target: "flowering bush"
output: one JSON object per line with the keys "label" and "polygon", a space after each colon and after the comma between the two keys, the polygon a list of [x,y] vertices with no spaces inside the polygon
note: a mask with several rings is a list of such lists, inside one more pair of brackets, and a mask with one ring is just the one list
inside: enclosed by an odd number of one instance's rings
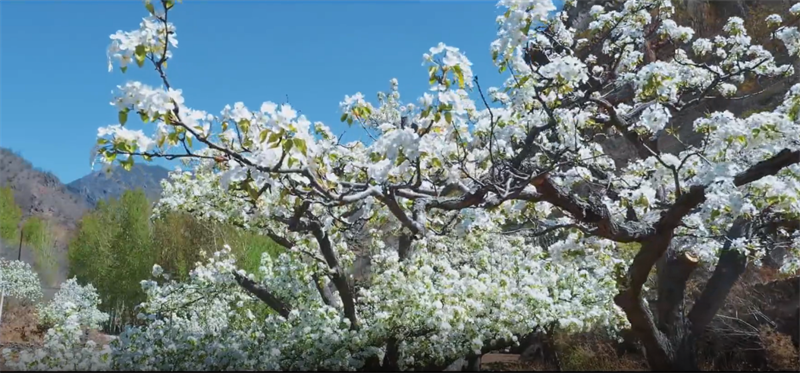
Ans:
{"label": "flowering bush", "polygon": [[43,346],[32,352],[25,350],[20,352],[18,358],[13,358],[12,350],[6,349],[3,352],[8,367],[19,370],[107,370],[111,361],[109,358],[111,350],[109,346],[98,347],[95,341],[87,340],[87,328],[97,328],[99,324],[106,321],[108,316],[97,309],[100,299],[91,285],[80,286],[74,278],[63,283],[51,302],[44,306],[40,306],[39,315],[42,322],[53,325],[47,332],[44,338]]}
{"label": "flowering bush", "polygon": [[28,263],[16,260],[11,261],[0,259],[0,289],[4,297],[10,297],[22,300],[34,301],[41,298],[42,294],[40,281],[38,275],[32,269]]}
{"label": "flowering bush", "polygon": [[[130,167],[136,158],[193,159],[193,173],[173,172],[155,214],[177,210],[263,232],[288,250],[275,260],[266,255],[256,275],[237,270],[227,248],[196,268],[185,284],[165,279],[143,282],[148,298],[141,308],[142,325],[128,329],[111,348],[114,369],[437,369],[462,356],[472,357],[513,344],[536,328],[554,323],[571,331],[599,328],[613,331],[629,323],[646,348],[648,361],[653,369],[695,369],[692,347],[750,260],[758,262],[771,242],[787,247],[784,270],[798,270],[798,234],[791,229],[800,212],[800,152],[796,135],[800,130],[800,85],[791,86],[779,107],[740,118],[727,111],[713,112],[692,122],[702,140],[673,155],[659,149],[659,136],[680,136],[673,129],[676,116],[709,99],[743,100],[738,86],[753,78],[770,83],[795,73],[790,64],[779,65],[768,50],[752,43],[741,18],[731,17],[719,36],[707,40],[671,19],[674,9],[669,0],[628,0],[616,8],[592,7],[586,37],[578,39],[565,10],[557,11],[551,0],[503,0],[497,39],[491,44],[492,60],[508,78],[503,89],[482,89],[463,51],[440,43],[423,56],[432,89],[414,104],[402,102],[397,79],[374,106],[359,92],[343,100],[341,121],[362,127],[375,140],[342,144],[326,124],[310,121],[288,105],[265,102],[255,111],[238,102],[215,115],[187,106],[182,91],[171,85],[165,66],[177,44],[175,26],[166,20],[175,2],[163,0],[159,6],[145,2],[149,15],[136,31],[113,34],[109,66],[152,63],[164,83],[160,88],[133,81],[123,84],[112,104],[119,108],[119,123],[98,130],[97,159]],[[800,49],[800,34],[795,26],[800,5],[793,5],[784,19],[773,14],[766,21],[794,58]],[[602,131],[618,133],[633,145],[640,157],[619,168],[596,138]],[[682,307],[686,281],[698,264],[715,271],[688,314]],[[643,298],[644,285],[658,261],[658,303],[651,308]],[[348,272],[360,256],[371,259],[371,274],[357,284]],[[152,135],[125,127],[131,111],[156,128]],[[618,245],[638,244],[637,254],[628,260]],[[251,310],[257,303],[268,306],[273,313],[259,318]]]}
{"label": "flowering bush", "polygon": [[101,302],[95,288],[90,284],[83,286],[79,284],[74,277],[61,284],[52,301],[39,307],[39,314],[40,322],[47,325],[52,325],[63,324],[65,320],[73,314],[78,317],[77,324],[91,328],[97,328],[108,319],[108,315],[101,312],[96,308]]}

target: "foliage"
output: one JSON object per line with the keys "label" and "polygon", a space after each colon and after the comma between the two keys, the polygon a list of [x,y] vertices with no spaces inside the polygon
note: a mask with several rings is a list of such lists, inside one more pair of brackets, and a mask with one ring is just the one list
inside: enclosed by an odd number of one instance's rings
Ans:
{"label": "foliage", "polygon": [[[154,215],[183,211],[203,221],[218,221],[260,232],[289,249],[275,258],[265,255],[255,275],[238,268],[228,247],[197,266],[184,282],[161,278],[161,267],[153,267],[157,280],[142,283],[148,297],[141,309],[142,324],[128,329],[113,347],[112,366],[118,369],[337,369],[438,369],[463,356],[470,358],[517,343],[519,337],[557,321],[560,330],[571,332],[598,329],[612,334],[628,323],[646,348],[649,367],[660,370],[696,369],[694,345],[749,262],[757,263],[775,241],[788,249],[784,270],[793,272],[800,264],[800,236],[790,223],[800,216],[800,114],[800,85],[791,86],[776,109],[739,118],[729,112],[712,112],[692,123],[704,140],[674,155],[659,150],[657,137],[668,131],[678,113],[709,99],[740,100],[739,87],[748,77],[774,81],[795,73],[791,65],[778,65],[770,51],[751,43],[742,19],[732,16],[714,39],[695,38],[694,31],[671,20],[674,9],[669,0],[629,0],[615,9],[593,6],[587,37],[579,40],[550,0],[505,0],[491,57],[500,71],[510,75],[502,89],[482,90],[463,51],[441,43],[423,56],[432,88],[416,104],[402,103],[396,79],[375,107],[359,93],[344,98],[342,121],[364,127],[376,140],[342,144],[325,124],[311,122],[288,105],[265,102],[255,112],[238,102],[216,115],[187,107],[182,91],[170,85],[165,66],[177,44],[175,29],[166,16],[176,3],[164,0],[159,7],[146,1],[149,14],[135,31],[112,34],[108,66],[151,63],[162,80],[162,88],[131,81],[121,86],[115,100],[120,124],[98,130],[97,159],[131,168],[135,158],[188,157],[194,173],[174,172]],[[594,136],[601,130],[618,132],[636,148],[639,158],[618,169]],[[793,57],[800,53],[800,33],[795,26],[800,4],[795,4],[786,17],[771,15],[765,20]],[[688,314],[682,307],[687,278],[700,264],[714,272]],[[347,274],[358,253],[369,256],[373,265],[370,280],[358,285]],[[659,277],[655,316],[642,295],[654,266]],[[275,311],[263,319],[237,310],[258,299]],[[125,127],[131,113],[157,128],[152,136]],[[544,248],[538,237],[550,234],[556,241]],[[468,94],[477,89],[483,109]],[[661,47],[668,53],[649,53]]]}
{"label": "foliage", "polygon": [[150,203],[142,191],[138,190],[124,193],[119,200],[114,200],[99,204],[98,209],[86,215],[80,222],[78,234],[70,243],[68,251],[70,274],[83,283],[92,283],[102,297],[102,310],[111,313],[120,313],[123,321],[132,311],[133,307],[144,299],[139,287],[139,282],[148,277],[149,269],[156,259],[151,245],[151,228],[149,220]]}
{"label": "foliage", "polygon": [[35,262],[39,270],[45,277],[45,282],[52,285],[55,280],[56,272],[58,270],[55,255],[53,238],[50,224],[46,221],[38,217],[33,216],[25,220],[22,227],[22,236],[23,242],[33,250]]}
{"label": "foliage", "polygon": [[[241,248],[238,252],[250,262],[241,261],[240,265],[251,270],[258,269],[261,253],[268,252],[272,254],[276,252],[275,245],[267,238],[231,227],[213,223],[206,224],[186,214],[174,213],[152,220],[150,203],[143,191],[125,191],[119,199],[112,199],[99,203],[96,210],[86,215],[80,222],[78,233],[70,243],[69,250],[70,276],[76,277],[80,282],[93,284],[103,299],[101,308],[112,315],[114,324],[134,321],[134,307],[146,299],[139,283],[149,277],[153,265],[158,263],[176,279],[185,279],[196,262],[202,260],[202,251],[214,252],[224,241]],[[253,256],[259,258],[253,263]]]}
{"label": "foliage", "polygon": [[22,216],[21,208],[15,203],[14,199],[13,190],[9,187],[0,188],[0,238],[8,242],[12,242],[19,239],[18,225]]}

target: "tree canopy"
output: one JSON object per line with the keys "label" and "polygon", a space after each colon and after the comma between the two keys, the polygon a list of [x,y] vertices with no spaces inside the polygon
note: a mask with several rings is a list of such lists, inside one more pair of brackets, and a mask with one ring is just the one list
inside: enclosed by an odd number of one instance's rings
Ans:
{"label": "tree canopy", "polygon": [[[253,111],[239,101],[216,115],[192,107],[166,70],[177,43],[176,27],[167,20],[176,3],[164,0],[159,4],[145,2],[149,14],[137,30],[112,34],[108,68],[152,65],[162,82],[158,88],[134,81],[121,85],[113,103],[119,110],[119,124],[99,129],[97,159],[130,167],[135,159],[184,158],[193,172],[173,172],[154,214],[180,210],[201,219],[226,222],[264,234],[288,249],[276,258],[265,255],[254,273],[238,268],[228,246],[197,266],[186,281],[163,278],[161,267],[153,267],[154,279],[143,284],[148,298],[140,307],[144,325],[130,328],[114,343],[112,366],[121,369],[441,369],[459,357],[477,358],[484,353],[511,345],[531,331],[552,326],[571,331],[594,329],[613,333],[629,326],[645,347],[651,369],[696,369],[694,345],[749,262],[757,262],[777,244],[787,249],[782,270],[794,273],[800,263],[800,235],[792,229],[800,211],[800,139],[800,84],[788,89],[777,107],[739,117],[727,111],[709,113],[690,124],[703,140],[673,154],[659,149],[659,137],[675,135],[673,118],[707,100],[739,100],[746,96],[738,87],[748,81],[775,82],[795,74],[791,64],[779,64],[771,51],[752,43],[741,18],[731,17],[716,38],[702,38],[670,18],[675,9],[669,0],[628,0],[618,6],[593,6],[587,31],[578,36],[567,13],[574,0],[558,11],[551,0],[501,0],[497,37],[491,46],[493,63],[508,77],[503,87],[483,89],[463,51],[441,43],[424,55],[431,89],[414,103],[402,101],[397,80],[371,104],[359,92],[341,101],[342,122],[360,126],[374,138],[371,142],[342,143],[325,123],[312,122],[289,105],[265,102]],[[791,58],[800,53],[800,33],[796,27],[800,3],[764,19]],[[620,135],[636,147],[639,158],[618,167],[600,143],[602,135]],[[684,311],[683,301],[687,279],[698,266],[714,271],[696,302]],[[251,302],[263,302],[275,311],[264,318],[238,311]],[[364,256],[370,260],[369,277],[356,282],[349,271]],[[652,271],[657,271],[657,304],[649,305],[643,296]],[[156,129],[151,135],[125,127],[132,113]],[[626,255],[621,245],[636,247],[635,255]]]}

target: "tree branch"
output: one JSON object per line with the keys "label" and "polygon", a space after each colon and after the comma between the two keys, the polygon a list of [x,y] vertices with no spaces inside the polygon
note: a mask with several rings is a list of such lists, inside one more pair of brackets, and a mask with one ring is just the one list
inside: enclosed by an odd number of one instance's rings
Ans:
{"label": "tree branch", "polygon": [[247,291],[255,296],[265,303],[271,308],[280,314],[283,318],[288,318],[291,311],[291,308],[275,296],[264,286],[256,283],[248,278],[239,274],[240,273],[232,272],[238,284]]}
{"label": "tree branch", "polygon": [[691,333],[696,337],[700,336],[708,324],[723,305],[731,289],[735,283],[744,272],[748,261],[745,254],[731,248],[733,240],[740,238],[749,238],[753,232],[753,222],[739,217],[730,228],[717,265],[712,276],[706,284],[700,297],[695,303],[688,315]]}

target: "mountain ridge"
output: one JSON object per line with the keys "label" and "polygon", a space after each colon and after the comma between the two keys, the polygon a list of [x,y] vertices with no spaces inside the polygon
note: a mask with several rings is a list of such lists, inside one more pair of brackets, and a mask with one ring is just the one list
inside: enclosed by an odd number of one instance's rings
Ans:
{"label": "mountain ridge", "polygon": [[97,202],[111,198],[119,198],[125,190],[142,189],[150,201],[159,199],[162,189],[160,182],[168,177],[169,170],[161,166],[137,163],[133,165],[130,171],[126,171],[117,165],[109,171],[96,171],[66,184],[67,189],[81,197],[91,206],[96,206]]}

